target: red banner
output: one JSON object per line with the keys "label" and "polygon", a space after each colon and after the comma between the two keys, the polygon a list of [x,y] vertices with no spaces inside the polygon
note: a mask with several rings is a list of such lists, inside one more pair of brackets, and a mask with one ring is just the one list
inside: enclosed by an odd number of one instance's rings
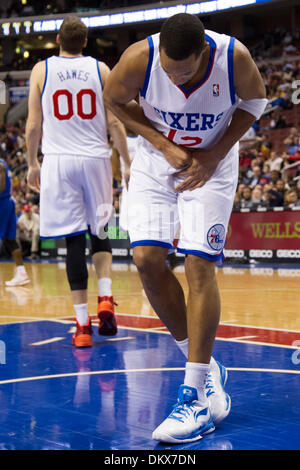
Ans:
{"label": "red banner", "polygon": [[280,249],[300,249],[300,211],[281,211],[279,212],[258,212],[232,213],[228,229],[226,245],[225,249],[269,249],[273,250]]}

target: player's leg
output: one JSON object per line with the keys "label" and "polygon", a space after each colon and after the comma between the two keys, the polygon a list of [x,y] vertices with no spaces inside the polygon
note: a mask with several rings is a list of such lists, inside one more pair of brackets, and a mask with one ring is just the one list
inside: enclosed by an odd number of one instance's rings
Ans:
{"label": "player's leg", "polygon": [[176,277],[167,265],[166,260],[168,253],[168,248],[157,246],[150,246],[136,245],[133,249],[133,260],[137,267],[143,286],[145,292],[151,305],[156,313],[171,333],[175,340],[180,341],[187,337],[186,316],[186,308],[184,294],[181,286]]}
{"label": "player's leg", "polygon": [[[16,241],[16,223],[15,206],[14,202],[11,198],[10,200],[6,201],[6,209],[4,213],[3,211],[3,216],[6,222],[5,223],[6,226],[4,231],[0,238],[4,239],[3,243],[7,250],[11,255],[15,263],[16,267],[16,272],[14,277],[10,281],[6,281],[5,284],[10,287],[17,286],[25,285],[30,282],[23,261],[22,252]],[[2,229],[4,229],[4,225],[2,225]]]}
{"label": "player's leg", "polygon": [[[218,423],[227,416],[230,410],[230,399],[224,390],[227,374],[226,369],[215,361],[211,356],[220,315],[220,300],[215,273],[215,261],[222,257],[223,249],[236,186],[237,166],[238,159],[234,149],[219,168],[213,177],[203,187],[193,191],[187,191],[179,195],[178,206],[181,228],[180,237],[177,250],[187,255],[185,265],[189,291],[187,310],[188,337],[181,343],[182,349],[187,355],[184,383],[179,390],[179,404],[170,415],[152,434],[155,439],[164,440],[168,442],[189,442],[201,438],[201,435],[214,430],[214,423]],[[182,408],[186,411],[185,418],[181,416]],[[196,413],[197,418],[193,421],[189,418]]]}
{"label": "player's leg", "polygon": [[[189,293],[187,307],[188,339],[188,352],[186,368],[186,381],[191,384],[199,384],[198,371],[204,370],[206,375],[206,381],[203,389],[198,390],[201,394],[205,393],[207,398],[214,424],[218,424],[230,413],[231,401],[229,396],[224,389],[227,379],[227,372],[224,366],[217,362],[212,355],[213,348],[220,317],[220,296],[215,271],[215,262],[201,257],[189,254],[186,258],[185,264],[187,281],[189,286]],[[204,366],[209,363],[208,369]]]}
{"label": "player's leg", "polygon": [[77,326],[76,332],[72,339],[74,346],[83,347],[92,346],[92,334],[91,321],[88,314],[87,297],[87,288],[88,274],[85,255],[87,224],[84,196],[81,185],[82,165],[82,159],[68,155],[45,155],[43,161],[41,172],[40,211],[40,238],[65,237],[67,250],[66,265],[66,270],[76,316]]}
{"label": "player's leg", "polygon": [[189,442],[199,439],[205,434],[211,432],[215,429],[206,394],[206,383],[210,368],[210,361],[219,315],[219,300],[214,271],[214,263],[202,259],[189,254],[186,259],[186,274],[189,286],[189,295],[187,307],[187,335],[180,338],[182,343],[186,343],[188,337],[188,360],[186,364],[184,382],[179,388],[178,401],[171,413],[153,433],[153,439],[172,443]]}
{"label": "player's leg", "polygon": [[74,309],[76,314],[76,320],[77,328],[72,340],[73,344],[77,347],[88,347],[92,346],[92,335],[91,320],[88,313],[87,288],[88,286],[88,272],[86,262],[85,250],[86,248],[86,238],[85,234],[66,237],[67,256],[66,257],[66,270],[72,297]]}
{"label": "player's leg", "polygon": [[[131,176],[129,184],[129,232],[133,249],[133,257],[141,278],[145,292],[155,311],[170,331],[173,336],[179,343],[187,340],[186,309],[183,291],[177,279],[167,265],[166,261],[168,250],[172,248],[178,225],[177,196],[174,190],[174,178],[172,174],[173,169],[160,157],[153,154],[148,155],[146,150],[144,154],[137,152],[131,168]],[[170,442],[183,442],[195,434],[197,439],[201,438],[201,434],[214,430],[208,407],[197,401],[195,408],[197,419],[193,418],[192,431],[179,428],[176,432],[176,424],[181,423],[181,412],[185,413],[186,409],[181,407],[191,391],[190,399],[195,402],[192,388],[186,387],[179,390],[179,408],[153,432],[153,438]],[[186,411],[190,417],[190,410]]]}
{"label": "player's leg", "polygon": [[23,262],[22,252],[14,238],[4,239],[3,243],[8,252],[10,253],[15,263],[16,267],[16,271],[14,277],[10,280],[5,282],[6,286],[12,287],[17,286],[27,285],[31,281],[28,277],[26,269]]}
{"label": "player's leg", "polygon": [[90,234],[91,240],[91,245],[92,261],[94,265],[98,282],[98,301],[97,314],[99,319],[98,334],[106,336],[114,336],[117,332],[117,323],[114,310],[115,303],[113,298],[111,273],[112,267],[112,252],[109,240],[108,238],[102,239]]}
{"label": "player's leg", "polygon": [[[204,386],[214,423],[217,424],[227,416],[230,410],[230,398],[224,389],[227,378],[227,370],[211,356],[220,316],[220,299],[215,270],[215,262],[223,257],[222,250],[223,250],[237,182],[237,149],[233,148],[222,163],[211,180],[202,187],[192,192],[192,196],[188,193],[182,193],[179,198],[179,214],[182,225],[182,229],[178,246],[178,251],[187,255],[185,265],[189,291],[187,310],[188,336],[188,351],[185,383],[199,382],[199,375],[204,371],[208,378]],[[202,381],[202,390],[196,389],[203,396],[204,390]]]}
{"label": "player's leg", "polygon": [[30,259],[38,259],[39,255],[38,256],[39,250],[39,228],[34,228],[33,230],[32,237],[31,248],[31,252]]}
{"label": "player's leg", "polygon": [[185,269],[189,290],[187,306],[187,318],[189,345],[188,352],[188,361],[191,362],[209,364],[212,353],[215,338],[220,316],[220,297],[215,272],[215,262],[192,254],[187,254],[185,262]]}
{"label": "player's leg", "polygon": [[97,313],[99,320],[99,325],[98,330],[99,334],[111,336],[117,334],[117,325],[114,310],[114,301],[112,293],[112,281],[111,277],[112,257],[112,252],[107,233],[107,223],[111,215],[112,209],[112,172],[111,163],[108,157],[103,159],[88,159],[82,173],[82,183],[84,188],[85,204],[91,242],[91,248],[92,260],[95,267],[98,283],[98,300]]}

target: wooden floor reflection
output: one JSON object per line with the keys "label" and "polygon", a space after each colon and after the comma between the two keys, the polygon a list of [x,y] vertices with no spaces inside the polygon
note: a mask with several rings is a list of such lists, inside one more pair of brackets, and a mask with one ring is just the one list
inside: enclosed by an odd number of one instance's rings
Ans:
{"label": "wooden floor reflection", "polygon": [[[300,292],[299,285],[300,269],[251,268],[240,268],[224,267],[216,268],[222,303],[221,323],[293,330],[300,330],[300,318],[299,314],[300,300]],[[26,263],[26,268],[31,280],[30,284],[23,287],[5,287],[4,281],[13,277],[14,271],[14,264],[10,262],[0,262],[0,323],[4,323],[42,319],[74,317],[74,313],[65,271],[65,263]],[[143,292],[140,280],[134,265],[113,263],[113,290],[115,299],[118,304],[115,312],[142,316],[156,316]],[[89,294],[88,299],[90,315],[96,314],[97,296],[97,283],[93,267],[89,264]],[[175,268],[175,273],[182,285],[187,296],[187,286],[183,266]]]}

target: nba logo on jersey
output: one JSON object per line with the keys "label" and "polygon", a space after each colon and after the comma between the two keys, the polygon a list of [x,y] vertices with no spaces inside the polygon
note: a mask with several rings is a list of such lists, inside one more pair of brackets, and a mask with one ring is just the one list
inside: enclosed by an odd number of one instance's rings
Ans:
{"label": "nba logo on jersey", "polygon": [[219,84],[213,84],[213,96],[218,97],[219,95]]}

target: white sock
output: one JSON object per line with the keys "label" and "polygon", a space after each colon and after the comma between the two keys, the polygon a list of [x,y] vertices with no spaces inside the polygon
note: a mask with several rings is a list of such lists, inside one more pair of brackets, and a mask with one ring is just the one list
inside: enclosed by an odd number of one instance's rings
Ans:
{"label": "white sock", "polygon": [[17,273],[26,274],[26,270],[24,265],[20,265],[16,267]]}
{"label": "white sock", "polygon": [[186,358],[187,360],[188,356],[188,338],[185,339],[180,341],[176,341],[175,339],[175,342]]}
{"label": "white sock", "polygon": [[76,304],[78,305],[74,305],[74,307],[76,314],[76,318],[79,324],[82,325],[86,325],[88,322],[89,318],[87,304]]}
{"label": "white sock", "polygon": [[184,384],[185,385],[196,388],[198,393],[198,399],[201,403],[206,404],[207,402],[207,398],[205,392],[205,388],[207,376],[210,370],[210,364],[197,363],[187,362],[186,364]]}
{"label": "white sock", "polygon": [[[187,359],[188,357],[188,343],[189,341],[187,337],[185,340],[177,341],[175,339],[175,342],[182,352]],[[210,364],[211,368],[213,368],[218,367],[214,358],[211,356]]]}
{"label": "white sock", "polygon": [[99,296],[111,296],[112,294],[112,287],[111,289],[112,282],[111,278],[101,278],[98,280],[99,290]]}

